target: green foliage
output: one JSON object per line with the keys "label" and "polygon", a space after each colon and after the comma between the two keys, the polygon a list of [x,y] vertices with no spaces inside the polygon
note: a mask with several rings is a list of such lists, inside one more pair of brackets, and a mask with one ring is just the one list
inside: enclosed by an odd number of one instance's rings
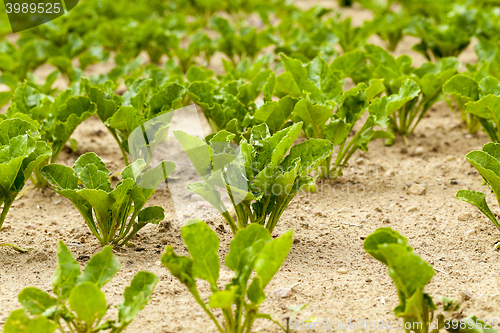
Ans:
{"label": "green foliage", "polygon": [[[282,56],[286,71],[276,78],[275,94],[282,97],[280,103],[287,98],[294,98],[298,99],[289,118],[295,122],[304,122],[303,130],[308,138],[325,139],[338,147],[332,170],[331,165],[332,155],[327,157],[321,167],[321,177],[331,177],[336,178],[341,175],[343,169],[352,155],[359,149],[366,151],[368,143],[373,139],[382,138],[393,138],[393,135],[385,131],[376,129],[377,126],[382,128],[387,127],[387,100],[384,96],[382,99],[375,97],[384,91],[383,81],[377,79],[371,80],[369,84],[361,83],[349,91],[343,92],[340,80],[336,74],[339,63],[329,66],[324,60],[317,58],[305,65],[298,60]],[[349,135],[353,130],[355,125],[363,116],[367,110],[369,114],[361,128],[349,140]],[[287,114],[281,111],[279,119],[273,115],[269,119],[280,120],[280,124],[284,125],[288,117],[282,117]],[[286,82],[287,87],[277,85]]]}
{"label": "green foliage", "polygon": [[[33,287],[29,287],[22,290],[18,297],[23,309],[13,311],[9,316],[5,324],[4,333],[32,332],[43,333],[53,333],[57,328],[61,332],[76,332],[83,333],[107,330],[111,333],[122,332],[145,306],[151,298],[152,293],[159,279],[154,274],[143,271],[137,273],[132,280],[130,286],[125,288],[124,301],[118,305],[118,320],[102,320],[108,309],[105,296],[101,289],[106,283],[110,282],[121,266],[113,254],[110,246],[104,247],[102,251],[94,255],[87,264],[82,274],[80,270],[80,266],[64,243],[59,240],[57,253],[58,263],[52,282],[54,296],[40,289]],[[65,322],[65,326],[60,324]]]}
{"label": "green foliage", "polygon": [[394,309],[394,313],[397,317],[402,318],[407,332],[426,333],[438,333],[443,328],[450,332],[460,333],[471,332],[483,333],[496,331],[482,321],[478,321],[475,316],[465,318],[457,325],[453,324],[450,318],[454,318],[453,313],[459,309],[460,303],[456,300],[445,297],[440,297],[441,304],[446,315],[434,313],[438,309],[430,295],[423,290],[434,274],[434,269],[418,255],[414,253],[412,247],[408,246],[406,238],[390,228],[379,228],[365,239],[363,247],[370,255],[387,266],[389,275],[392,279],[396,287],[400,304]]}
{"label": "green foliage", "polygon": [[[466,74],[457,74],[447,81],[443,87],[443,93],[450,96],[453,99],[463,121],[467,126],[469,133],[476,133],[480,126],[479,119],[472,112],[468,113],[466,111],[466,103],[471,102],[478,101],[480,92],[479,89],[479,85],[477,81]],[[453,109],[451,101],[447,100],[449,107]]]}
{"label": "green foliage", "polygon": [[51,155],[51,150],[49,146],[40,139],[40,135],[37,127],[30,122],[17,118],[11,118],[0,120],[0,175],[0,203],[4,205],[0,217],[0,230],[9,210],[17,195],[23,188],[34,169]]}
{"label": "green foliage", "polygon": [[[251,130],[249,139],[242,137],[239,149],[234,149],[231,143],[235,135],[226,131],[220,131],[207,142],[203,140],[179,130],[174,131],[175,136],[204,182],[188,184],[188,190],[200,195],[219,211],[230,225],[233,234],[252,223],[264,225],[271,233],[285,209],[298,192],[303,189],[315,190],[315,178],[308,175],[333,152],[333,143],[322,139],[311,139],[292,147],[302,128],[302,123],[297,123],[271,135],[266,124],[254,126]],[[221,198],[221,194],[217,187],[226,191],[236,212],[237,222],[233,220]]]}
{"label": "green foliage", "polygon": [[[252,224],[245,228],[239,230],[231,242],[228,254],[225,259],[226,266],[234,272],[234,276],[224,289],[220,290],[218,283],[220,265],[218,255],[219,241],[215,232],[210,229],[202,220],[189,220],[182,229],[182,237],[189,251],[190,257],[176,255],[171,245],[167,246],[161,260],[162,264],[182,283],[186,286],[197,302],[210,317],[220,333],[231,332],[237,333],[250,332],[256,318],[273,319],[267,314],[258,313],[262,303],[266,298],[264,289],[278,271],[289,253],[293,240],[293,230],[288,231],[278,238],[272,238],[268,230],[259,224]],[[208,304],[203,301],[199,294],[195,278],[203,279],[210,284],[211,295],[208,300]],[[220,309],[224,316],[224,325],[219,324],[211,309]]]}
{"label": "green foliage", "polygon": [[41,139],[51,147],[52,153],[49,160],[45,161],[34,169],[32,180],[34,185],[38,187],[45,187],[47,183],[40,173],[40,168],[47,164],[55,162],[60,153],[77,127],[84,121],[96,113],[96,106],[88,98],[80,96],[74,96],[73,90],[69,89],[62,92],[55,98],[43,94],[40,89],[27,83],[22,83],[16,90],[14,94],[13,99],[7,112],[7,117],[18,117],[32,122],[37,128],[41,135]]}
{"label": "green foliage", "polygon": [[[472,151],[465,156],[466,160],[474,166],[484,179],[490,189],[495,195],[500,203],[500,143],[489,143],[484,145],[481,151]],[[481,192],[466,190],[459,190],[456,195],[457,199],[470,203],[478,207],[480,211],[488,217],[500,231],[500,224],[495,216],[489,208],[485,198],[485,194]]]}
{"label": "green foliage", "polygon": [[147,202],[155,192],[158,185],[162,182],[171,174],[176,166],[171,162],[162,162],[154,168],[143,172],[145,165],[144,160],[139,159],[124,169],[121,173],[122,180],[112,189],[109,179],[110,173],[101,160],[95,153],[86,153],[77,160],[72,168],[57,164],[51,164],[43,168],[41,172],[57,193],[69,199],[79,211],[90,229],[102,245],[112,244],[123,245],[143,227],[149,223],[157,224],[165,218],[163,208],[156,206],[144,208]]}

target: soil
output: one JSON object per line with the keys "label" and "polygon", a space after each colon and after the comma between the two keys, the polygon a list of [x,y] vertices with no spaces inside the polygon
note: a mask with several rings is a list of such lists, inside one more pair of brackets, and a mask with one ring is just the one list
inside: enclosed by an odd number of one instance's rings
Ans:
{"label": "soil", "polygon": [[[436,273],[426,290],[433,296],[443,295],[461,299],[463,315],[473,314],[484,320],[500,319],[500,256],[493,246],[500,238],[499,232],[489,220],[474,207],[456,199],[455,194],[460,188],[485,191],[490,208],[498,214],[499,208],[494,196],[481,183],[481,177],[463,157],[472,150],[479,149],[490,140],[484,133],[468,134],[452,111],[443,102],[435,105],[406,143],[400,137],[392,147],[385,146],[382,139],[370,143],[368,152],[356,152],[343,176],[337,180],[318,183],[318,193],[300,193],[285,211],[274,232],[277,236],[291,228],[295,230],[293,247],[285,263],[266,289],[267,300],[262,305],[261,312],[271,314],[273,318],[283,324],[291,312],[288,307],[309,304],[298,316],[299,321],[314,316],[314,321],[355,322],[359,319],[374,322],[397,322],[392,310],[398,305],[397,293],[385,267],[365,253],[362,247],[364,238],[379,227],[391,227],[408,238],[409,245],[436,269]],[[137,271],[146,270],[155,273],[160,279],[150,302],[125,332],[217,332],[213,324],[184,287],[158,262],[166,244],[172,245],[177,253],[188,254],[180,236],[180,227],[189,218],[201,217],[217,231],[221,242],[220,253],[223,259],[232,238],[230,230],[220,217],[213,214],[205,202],[188,199],[186,211],[176,212],[166,190],[158,190],[149,204],[165,207],[166,219],[158,225],[148,225],[134,238],[135,248],[125,247],[114,251],[123,268],[104,288],[108,303],[114,306],[123,301],[123,291]],[[68,200],[57,195],[51,188],[33,189],[27,183],[27,189],[11,208],[0,236],[1,241],[33,249],[24,255],[7,248],[0,248],[0,328],[4,324],[10,312],[20,306],[17,296],[24,287],[34,286],[50,292],[52,276],[56,266],[57,240],[64,240],[83,267],[90,257],[101,249],[76,209]],[[117,144],[95,116],[80,125],[73,136],[78,142],[78,151],[74,154],[68,147],[61,154],[57,162],[71,166],[81,153],[93,151],[102,157],[111,172],[118,172],[124,167]],[[253,331],[280,332],[276,325],[261,319],[256,321]],[[405,39],[394,53],[415,55],[416,63],[423,60],[410,50],[412,39]],[[221,262],[222,269],[219,284],[222,288],[233,275]],[[475,62],[474,48],[470,47],[460,56],[461,61]],[[348,12],[357,20],[370,18],[366,11],[356,8]],[[205,301],[209,295],[209,286],[200,280],[200,294]],[[425,191],[421,194],[411,194],[408,187],[418,183]],[[357,328],[361,332],[385,331],[366,328]],[[114,319],[118,311],[112,306],[109,315]],[[303,0],[298,4],[308,6],[311,2]],[[285,291],[293,285],[291,293]]]}

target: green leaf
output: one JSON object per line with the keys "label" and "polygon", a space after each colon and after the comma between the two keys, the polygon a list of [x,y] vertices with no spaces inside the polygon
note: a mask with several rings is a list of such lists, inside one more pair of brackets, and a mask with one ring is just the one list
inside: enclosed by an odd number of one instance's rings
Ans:
{"label": "green leaf", "polygon": [[334,148],[332,143],[326,140],[320,139],[310,139],[292,147],[289,153],[281,164],[285,171],[286,170],[293,165],[296,158],[300,158],[300,168],[299,175],[305,176],[318,167],[318,165],[330,155],[332,154]]}
{"label": "green leaf", "polygon": [[500,162],[494,157],[484,151],[472,151],[465,156],[466,160],[470,162],[484,178],[488,183],[495,194],[498,200],[500,200]]}
{"label": "green leaf", "polygon": [[410,79],[406,79],[402,84],[397,94],[394,94],[388,97],[388,102],[386,107],[388,116],[390,115],[404,106],[408,102],[418,96],[420,92],[420,88],[414,81]]}
{"label": "green leaf", "polygon": [[217,281],[219,277],[219,269],[220,267],[218,254],[219,240],[215,232],[206,224],[203,221],[195,219],[191,219],[182,227],[182,237],[193,259],[192,272],[193,277],[203,279],[209,282],[213,288],[217,288]]}
{"label": "green leaf", "polygon": [[72,288],[68,301],[71,308],[76,314],[80,320],[83,320],[87,325],[87,327],[93,327],[97,321],[100,321],[107,312],[107,307],[105,295],[98,287],[95,283],[89,282],[84,282]]}
{"label": "green leaf", "polygon": [[180,280],[180,282],[187,286],[189,290],[197,285],[196,284],[192,271],[193,261],[190,257],[182,256],[177,256],[174,252],[172,246],[168,245],[165,250],[161,258],[161,262],[170,272],[174,276]]}
{"label": "green leaf", "polygon": [[287,96],[280,99],[278,102],[270,101],[264,104],[258,109],[255,112],[253,118],[258,122],[267,124],[272,134],[284,128],[292,113],[296,104],[297,100],[291,97]]}
{"label": "green leaf", "polygon": [[297,117],[306,124],[304,129],[308,135],[308,137],[323,138],[323,131],[326,123],[329,119],[333,112],[332,108],[328,106],[318,105],[313,105],[309,99],[303,99],[296,104],[293,113]]}
{"label": "green leaf", "polygon": [[42,174],[49,182],[53,186],[56,191],[67,190],[78,190],[78,178],[70,167],[68,167],[58,164],[49,164],[51,165],[44,166],[41,170]]}
{"label": "green leaf", "polygon": [[287,257],[293,242],[293,230],[289,230],[278,238],[272,240],[264,246],[260,255],[255,264],[257,275],[261,280],[261,285],[264,289],[266,286],[277,272]]}
{"label": "green leaf", "polygon": [[88,164],[80,171],[80,179],[84,187],[88,189],[101,190],[107,192],[111,192],[111,185],[108,176],[105,172],[98,170],[97,166],[93,164]]}
{"label": "green leaf", "polygon": [[53,286],[53,291],[58,297],[58,298],[63,300],[67,299],[71,291],[75,285],[77,279],[80,274],[80,268],[79,264],[73,257],[71,253],[67,247],[62,241],[58,241],[58,252],[57,250],[58,263],[54,275],[52,282]]}
{"label": "green leaf", "polygon": [[214,308],[231,309],[233,303],[235,299],[236,293],[236,288],[230,288],[232,289],[227,289],[223,291],[217,291],[212,294],[209,298],[209,304],[208,304],[210,308]]}
{"label": "green leaf", "polygon": [[41,315],[35,318],[29,318],[25,310],[23,309],[19,309],[13,311],[8,317],[4,327],[4,333],[34,333],[32,332],[41,333],[52,333],[56,331],[57,325]]}
{"label": "green leaf", "polygon": [[457,74],[445,83],[443,87],[443,94],[450,95],[456,99],[463,105],[469,101],[475,101],[479,99],[479,87],[477,82],[464,74]]}
{"label": "green leaf", "polygon": [[467,202],[474,205],[494,223],[496,227],[500,230],[500,225],[495,216],[491,211],[488,206],[485,199],[485,194],[481,192],[474,191],[468,190],[459,190],[456,194],[456,198],[462,201]]}
{"label": "green leaf", "polygon": [[249,226],[243,229],[239,230],[230,244],[229,251],[225,259],[225,263],[227,267],[234,271],[242,271],[244,268],[253,270],[254,264],[255,261],[260,254],[265,244],[273,240],[268,230],[259,224],[250,224]]}
{"label": "green leaf", "polygon": [[77,175],[81,175],[80,174],[86,165],[87,166],[88,164],[92,164],[96,166],[98,170],[103,172],[107,175],[111,174],[110,173],[98,155],[92,152],[90,152],[80,156],[76,161],[73,167],[74,170]]}
{"label": "green leaf", "polygon": [[151,298],[151,295],[155,287],[159,280],[153,273],[143,271],[139,271],[134,277],[129,286],[125,288],[124,297],[124,302],[118,305],[119,315],[119,327],[126,327],[146,305]]}
{"label": "green leaf", "polygon": [[384,256],[380,253],[379,249],[379,245],[386,244],[398,244],[407,247],[407,239],[396,231],[388,227],[384,228],[379,228],[365,239],[363,246],[364,250],[371,255],[376,259],[387,265],[387,262]]}
{"label": "green leaf", "polygon": [[209,148],[207,144],[201,139],[190,135],[180,130],[174,130],[174,135],[189,158],[197,171],[204,180],[206,180],[205,178],[209,176],[211,171],[211,161],[210,157]]}
{"label": "green leaf", "polygon": [[112,246],[105,246],[102,251],[93,255],[87,264],[84,270],[83,274],[78,277],[76,284],[79,285],[85,282],[91,282],[95,284],[99,289],[107,283],[112,280],[113,276],[118,272],[121,267],[120,263],[115,257],[112,252]]}
{"label": "green leaf", "polygon": [[51,307],[57,304],[57,299],[53,298],[47,293],[37,288],[33,287],[29,287],[22,290],[18,297],[19,301],[24,308],[30,312],[30,314],[35,315],[41,314]]}
{"label": "green leaf", "polygon": [[138,223],[143,224],[151,223],[156,224],[160,222],[165,218],[164,214],[164,210],[162,207],[158,206],[152,206],[144,209],[139,212],[138,217]]}

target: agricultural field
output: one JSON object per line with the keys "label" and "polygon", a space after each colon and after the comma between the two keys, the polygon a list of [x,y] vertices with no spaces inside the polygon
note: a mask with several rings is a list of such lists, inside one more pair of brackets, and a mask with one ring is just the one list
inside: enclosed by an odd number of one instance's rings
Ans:
{"label": "agricultural field", "polygon": [[137,1],[83,0],[67,14],[36,27],[13,34],[5,11],[0,11],[0,327],[6,333],[99,332],[218,333],[355,331],[388,332],[396,329],[419,333],[491,333],[500,331],[500,39],[500,2],[493,0],[363,0]]}

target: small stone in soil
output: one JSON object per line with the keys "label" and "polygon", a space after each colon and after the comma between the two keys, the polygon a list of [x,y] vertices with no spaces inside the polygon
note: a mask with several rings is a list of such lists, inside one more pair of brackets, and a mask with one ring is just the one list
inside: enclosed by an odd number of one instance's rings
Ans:
{"label": "small stone in soil", "polygon": [[416,195],[420,195],[424,194],[425,190],[425,187],[419,184],[413,184],[409,189],[409,193]]}
{"label": "small stone in soil", "polygon": [[372,279],[371,278],[367,278],[366,277],[365,282],[372,282]]}
{"label": "small stone in soil", "polygon": [[348,213],[350,211],[346,208],[342,208],[336,213],[340,214],[344,213]]}
{"label": "small stone in soil", "polygon": [[451,155],[447,155],[446,158],[447,161],[451,161],[455,159],[455,157]]}
{"label": "small stone in soil", "polygon": [[384,223],[390,223],[390,219],[387,217],[386,217],[381,221]]}
{"label": "small stone in soil", "polygon": [[414,154],[417,155],[422,155],[424,152],[425,151],[423,147],[420,146],[416,148]]}
{"label": "small stone in soil", "polygon": [[347,274],[347,269],[343,268],[339,268],[338,271],[340,274]]}
{"label": "small stone in soil", "polygon": [[408,208],[407,211],[408,212],[414,212],[418,210],[418,207],[414,206],[412,206]]}
{"label": "small stone in soil", "polygon": [[463,212],[458,215],[458,220],[461,221],[466,221],[470,219],[472,217],[470,213],[467,213]]}

